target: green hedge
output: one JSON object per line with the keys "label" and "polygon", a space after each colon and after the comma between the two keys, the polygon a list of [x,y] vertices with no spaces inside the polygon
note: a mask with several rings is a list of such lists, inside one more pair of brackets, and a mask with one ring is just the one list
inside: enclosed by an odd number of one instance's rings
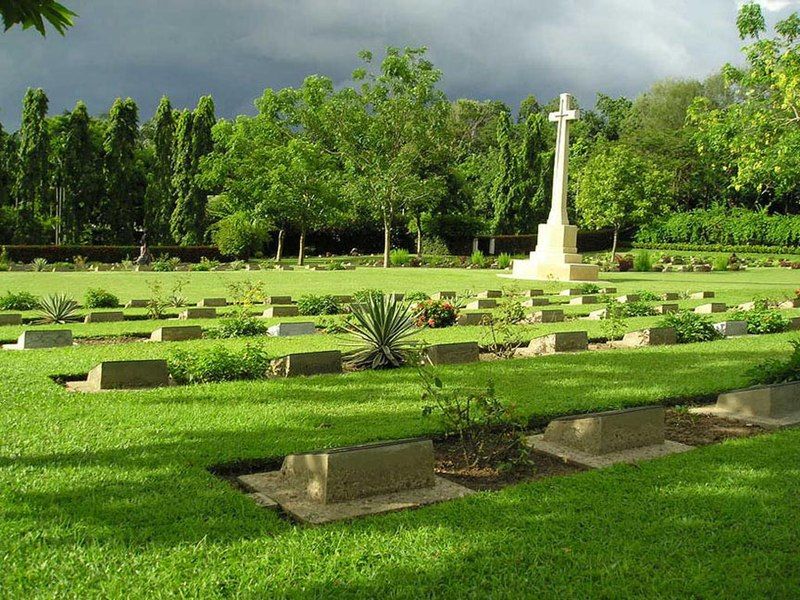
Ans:
{"label": "green hedge", "polygon": [[[800,215],[775,215],[738,208],[719,208],[672,214],[656,220],[640,228],[635,237],[635,243],[640,246],[653,246],[662,247],[666,244],[674,244],[704,246],[707,251],[711,245],[725,246],[725,251],[745,251],[756,252],[751,246],[759,246],[769,248],[763,252],[794,251],[800,246]],[[729,248],[741,248],[736,250],[729,250]]]}
{"label": "green hedge", "polygon": [[665,251],[669,250],[676,251],[705,252],[711,252],[764,254],[779,255],[785,254],[796,255],[800,255],[800,247],[788,246],[762,246],[711,244],[658,243],[651,243],[633,242],[632,247],[639,249],[658,250]]}
{"label": "green hedge", "polygon": [[[29,263],[36,258],[45,258],[49,263],[62,262],[71,262],[75,256],[85,257],[88,262],[117,263],[127,259],[135,260],[139,255],[139,246],[77,246],[33,245],[4,245],[11,260],[23,263]],[[199,262],[202,257],[212,260],[220,260],[221,256],[218,249],[213,246],[151,246],[150,251],[155,259],[163,254],[179,258],[182,262],[193,263]]]}

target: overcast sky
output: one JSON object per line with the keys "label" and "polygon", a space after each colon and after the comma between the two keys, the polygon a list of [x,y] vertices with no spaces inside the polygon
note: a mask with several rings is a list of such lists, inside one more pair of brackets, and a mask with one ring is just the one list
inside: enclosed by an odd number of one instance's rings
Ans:
{"label": "overcast sky", "polygon": [[[200,95],[212,93],[221,117],[253,112],[252,101],[267,87],[295,86],[311,73],[327,74],[340,84],[347,83],[361,48],[380,50],[387,45],[428,47],[433,62],[444,71],[443,87],[450,97],[500,98],[514,107],[531,92],[544,101],[565,90],[574,93],[585,107],[593,103],[596,91],[633,97],[662,77],[705,77],[726,62],[739,61],[741,44],[735,26],[738,0],[138,0],[60,0],[81,15],[64,38],[52,32],[43,40],[37,33],[16,28],[0,36],[0,120],[8,130],[18,127],[22,95],[28,86],[43,86],[50,99],[51,114],[72,108],[77,99],[84,99],[93,114],[106,111],[116,96],[132,96],[139,104],[142,119],[150,118],[161,95],[168,94],[176,106],[193,106]],[[762,0],[771,21],[800,8],[800,0]]]}

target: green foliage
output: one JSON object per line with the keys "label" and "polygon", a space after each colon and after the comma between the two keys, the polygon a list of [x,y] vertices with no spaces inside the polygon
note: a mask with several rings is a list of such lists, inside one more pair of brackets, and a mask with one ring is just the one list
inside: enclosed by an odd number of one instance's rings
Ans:
{"label": "green foliage", "polygon": [[421,327],[426,326],[432,328],[437,328],[448,327],[454,325],[458,317],[459,312],[457,307],[451,302],[444,300],[433,300],[429,299],[418,303],[413,307],[414,318],[417,326]]}
{"label": "green foliage", "polygon": [[637,290],[633,293],[638,296],[641,303],[653,302],[657,302],[661,300],[661,296],[657,293],[649,290]]}
{"label": "green foliage", "polygon": [[158,272],[171,272],[177,270],[180,263],[180,259],[176,257],[171,257],[167,254],[163,254],[154,260],[151,264],[152,270]]}
{"label": "green foliage", "polygon": [[524,308],[519,298],[509,298],[500,304],[495,312],[484,319],[483,323],[485,331],[483,344],[489,352],[501,359],[513,358],[515,351],[524,344],[523,331],[519,326],[526,316]]}
{"label": "green foliage", "polygon": [[62,208],[61,227],[63,240],[69,243],[78,244],[84,241],[89,224],[96,223],[101,216],[98,209],[102,210],[98,203],[106,194],[104,187],[101,140],[92,133],[92,120],[84,103],[79,101],[69,115],[65,130],[61,135],[58,146],[60,153],[57,159],[57,176],[64,189],[64,200]]}
{"label": "green foliage", "polygon": [[769,385],[800,381],[800,340],[790,340],[790,344],[792,348],[792,352],[788,359],[783,359],[771,358],[757,365],[748,371],[751,385]]}
{"label": "green foliage", "polygon": [[626,312],[627,304],[621,303],[609,298],[605,304],[605,314],[601,323],[603,334],[608,340],[617,340],[621,339],[627,331],[627,322],[626,317],[628,316]]}
{"label": "green foliage", "polygon": [[84,306],[87,308],[115,308],[119,306],[119,300],[117,296],[101,288],[89,288],[84,295]]}
{"label": "green foliage", "polygon": [[653,263],[653,259],[649,251],[645,250],[640,250],[634,254],[634,261],[633,270],[637,272],[648,272],[652,271]]}
{"label": "green foliage", "polygon": [[642,299],[636,302],[621,303],[617,302],[615,303],[621,307],[622,313],[625,317],[637,317],[652,316],[657,314],[654,308],[648,304],[648,300]]}
{"label": "green foliage", "polygon": [[414,354],[416,344],[409,339],[418,333],[412,319],[409,305],[395,301],[389,297],[369,295],[363,303],[353,307],[352,318],[347,326],[347,331],[358,348],[346,354],[346,361],[351,367],[375,369],[396,368],[407,363]]}
{"label": "green foliage", "polygon": [[717,271],[727,271],[730,263],[731,255],[722,255],[718,256],[715,256],[712,261],[712,270]]}
{"label": "green foliage", "polygon": [[471,265],[477,268],[486,268],[488,262],[485,255],[479,250],[475,250],[470,256],[470,265]]}
{"label": "green foliage", "polygon": [[31,241],[36,233],[36,220],[46,216],[48,207],[47,202],[49,187],[50,168],[49,161],[49,135],[47,130],[46,117],[49,101],[43,90],[28,88],[23,103],[22,120],[19,132],[19,145],[17,171],[14,193],[23,231],[17,234],[22,241]]}
{"label": "green foliage", "polygon": [[354,304],[365,303],[371,300],[374,301],[379,301],[383,299],[385,294],[384,294],[383,290],[371,288],[366,288],[357,291],[352,294]]}
{"label": "green foliage", "polygon": [[731,320],[741,320],[747,322],[747,331],[751,334],[763,334],[783,332],[789,330],[790,319],[778,310],[769,307],[765,301],[756,302],[754,309],[744,311],[738,310],[733,312],[731,316]]}
{"label": "green foliage", "polygon": [[401,266],[408,266],[411,262],[412,255],[408,250],[402,249],[392,249],[389,256],[389,260],[391,265],[396,267]]}
{"label": "green foliage", "polygon": [[424,237],[422,244],[422,254],[425,256],[446,256],[450,254],[449,250],[445,242],[441,238],[433,236]]}
{"label": "green foliage", "polygon": [[175,196],[172,184],[173,152],[175,144],[175,132],[176,126],[174,113],[169,97],[163,96],[160,101],[155,115],[153,119],[154,135],[154,161],[151,175],[147,187],[145,201],[145,218],[148,228],[148,235],[156,242],[160,243],[171,242],[172,238],[170,234],[170,220],[174,207]]}
{"label": "green foliage", "polygon": [[0,296],[0,310],[14,310],[25,311],[32,310],[38,307],[39,301],[37,297],[28,292],[12,292],[8,291],[2,296]]}
{"label": "green foliage", "polygon": [[6,31],[16,24],[21,24],[23,29],[34,27],[42,36],[46,35],[45,20],[59,33],[64,35],[66,29],[73,26],[73,18],[78,15],[55,0],[0,0],[0,16]]}
{"label": "green foliage", "polygon": [[430,296],[426,292],[418,291],[412,291],[404,293],[404,301],[411,304],[422,302],[429,300]]}
{"label": "green foliage", "polygon": [[338,302],[334,296],[330,295],[319,295],[307,294],[300,296],[297,301],[298,312],[302,315],[334,315],[340,313],[340,307]]}
{"label": "green foliage", "polygon": [[513,260],[512,255],[504,252],[497,256],[497,262],[498,268],[503,269],[507,269],[511,267]]}
{"label": "green foliage", "polygon": [[48,265],[47,259],[39,257],[36,257],[31,263],[34,272],[41,272],[45,271]]}
{"label": "green foliage", "polygon": [[220,262],[215,260],[210,260],[205,257],[201,257],[200,261],[189,266],[189,271],[202,272],[208,272],[213,270],[220,266]]}
{"label": "green foliage", "polygon": [[598,294],[601,289],[599,285],[592,283],[582,283],[579,287],[581,294],[585,295]]}
{"label": "green foliage", "polygon": [[102,221],[110,230],[117,240],[132,244],[134,237],[133,225],[137,216],[136,207],[141,204],[141,198],[137,197],[138,191],[142,186],[141,175],[135,167],[135,156],[139,134],[138,121],[138,108],[135,102],[130,98],[125,99],[117,98],[110,109],[107,129],[103,140],[104,162],[104,176],[106,184],[107,204],[101,214]]}
{"label": "green foliage", "polygon": [[43,296],[38,302],[39,313],[37,323],[40,324],[62,324],[79,321],[81,316],[78,313],[78,303],[73,299],[63,293]]}
{"label": "green foliage", "polygon": [[236,312],[231,316],[220,319],[219,324],[207,331],[208,337],[215,338],[236,338],[240,337],[264,335],[268,329],[268,325],[255,317],[242,312]]}
{"label": "green foliage", "polygon": [[186,349],[178,349],[171,351],[167,358],[170,373],[176,382],[184,384],[207,383],[242,380],[264,379],[270,375],[270,359],[264,349],[259,346],[247,344],[242,349],[236,350],[221,345],[204,348]]}
{"label": "green foliage", "polygon": [[710,341],[721,338],[721,334],[715,329],[713,323],[705,316],[686,310],[682,310],[675,313],[671,313],[665,316],[658,325],[661,327],[670,327],[675,328],[678,344]]}
{"label": "green foliage", "polygon": [[217,221],[212,228],[212,239],[219,249],[222,255],[235,257],[248,258],[261,251],[269,240],[269,229],[263,220],[253,218],[245,212],[236,212]]}

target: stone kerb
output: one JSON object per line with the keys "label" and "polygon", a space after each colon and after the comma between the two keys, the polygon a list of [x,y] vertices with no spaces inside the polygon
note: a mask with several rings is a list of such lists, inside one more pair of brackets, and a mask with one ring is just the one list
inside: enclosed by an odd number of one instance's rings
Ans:
{"label": "stone kerb", "polygon": [[272,362],[272,369],[275,374],[286,377],[319,375],[324,374],[334,374],[342,372],[342,356],[340,350],[332,350],[328,351],[322,351],[299,353],[293,353]]}
{"label": "stone kerb", "polygon": [[751,387],[722,394],[718,396],[716,404],[712,406],[698,407],[690,410],[695,413],[715,415],[772,428],[786,427],[800,423],[800,382],[790,382],[780,384]]}
{"label": "stone kerb", "polygon": [[284,323],[279,323],[268,328],[268,335],[276,337],[288,337],[308,335],[313,335],[315,332],[315,326],[313,322],[286,322]]}
{"label": "stone kerb", "polygon": [[150,360],[139,360],[105,361],[94,367],[89,373],[85,382],[70,382],[66,385],[73,391],[95,392],[109,390],[150,388],[168,386],[171,382],[166,360],[157,359]]}
{"label": "stone kerb", "polygon": [[5,344],[3,348],[9,350],[21,350],[40,349],[60,347],[68,347],[73,345],[73,336],[70,330],[61,329],[59,330],[27,330],[22,333],[15,344]]}
{"label": "stone kerb", "polygon": [[159,328],[152,332],[150,340],[158,342],[181,341],[200,339],[202,338],[202,328],[199,326],[165,326]]}
{"label": "stone kerb", "polygon": [[213,319],[217,317],[216,307],[194,307],[190,308],[187,308],[179,314],[179,320],[204,319]]}
{"label": "stone kerb", "polygon": [[91,312],[85,316],[84,323],[102,323],[124,321],[124,313],[120,311],[110,311],[108,312]]}
{"label": "stone kerb", "polygon": [[436,344],[427,347],[425,351],[425,356],[426,362],[432,365],[442,365],[461,364],[475,362],[479,360],[479,347],[477,342],[457,342],[455,343]]}

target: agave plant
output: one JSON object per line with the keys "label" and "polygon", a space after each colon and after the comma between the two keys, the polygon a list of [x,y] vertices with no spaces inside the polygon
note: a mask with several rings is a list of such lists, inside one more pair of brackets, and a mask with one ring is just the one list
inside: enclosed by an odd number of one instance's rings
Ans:
{"label": "agave plant", "polygon": [[410,306],[387,296],[378,297],[369,296],[364,303],[352,305],[352,320],[346,328],[352,339],[350,344],[358,346],[346,355],[346,361],[351,367],[379,369],[400,367],[407,362],[417,343],[408,339],[418,331],[412,320]]}
{"label": "agave plant", "polygon": [[73,299],[62,293],[43,297],[39,302],[39,318],[36,323],[43,324],[60,324],[78,321],[81,317],[78,313],[78,303]]}
{"label": "agave plant", "polygon": [[34,258],[31,264],[34,271],[41,272],[45,270],[48,264],[47,259],[43,258]]}

